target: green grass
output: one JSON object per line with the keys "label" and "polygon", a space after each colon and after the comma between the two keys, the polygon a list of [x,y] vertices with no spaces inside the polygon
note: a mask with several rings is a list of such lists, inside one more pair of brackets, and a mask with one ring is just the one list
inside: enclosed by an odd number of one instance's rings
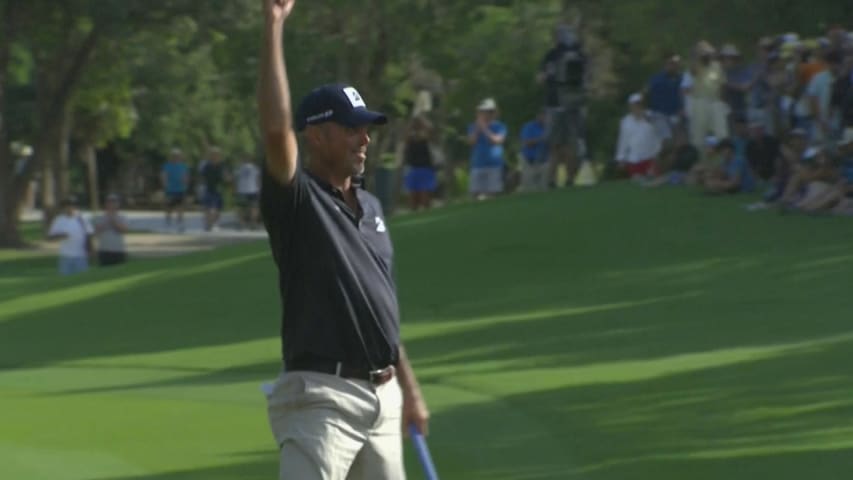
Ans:
{"label": "green grass", "polygon": [[[744,198],[710,199],[681,190],[642,191],[625,184],[608,184],[595,189],[505,198],[490,203],[458,205],[420,216],[400,216],[392,222],[404,323],[403,334],[434,416],[430,446],[443,479],[846,479],[853,470],[853,298],[851,288],[853,220],[744,212]],[[276,478],[276,453],[266,422],[260,383],[275,376],[278,366],[278,304],[275,273],[264,242],[169,259],[139,262],[70,279],[55,277],[52,258],[0,258],[0,478],[67,480],[207,480]],[[412,451],[406,451],[410,479],[422,478]]]}

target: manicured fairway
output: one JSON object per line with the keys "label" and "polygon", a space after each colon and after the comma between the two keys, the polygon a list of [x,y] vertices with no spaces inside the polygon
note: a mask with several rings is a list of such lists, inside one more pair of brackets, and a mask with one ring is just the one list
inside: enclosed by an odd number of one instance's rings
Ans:
{"label": "manicured fairway", "polygon": [[[592,189],[503,198],[489,203],[452,206],[425,215],[397,217],[389,224],[395,240],[404,337],[433,413],[430,446],[443,479],[523,480],[556,479],[624,480],[629,479],[848,479],[853,468],[853,219],[791,216],[743,211],[744,198],[709,199],[683,190],[646,191],[626,184],[608,184]],[[71,279],[56,278],[53,259],[0,251],[0,480],[224,480],[276,478],[277,456],[266,422],[260,383],[274,377],[278,369],[278,302],[275,273],[264,242],[175,258],[144,261]],[[423,478],[412,450],[407,450],[409,479]]]}

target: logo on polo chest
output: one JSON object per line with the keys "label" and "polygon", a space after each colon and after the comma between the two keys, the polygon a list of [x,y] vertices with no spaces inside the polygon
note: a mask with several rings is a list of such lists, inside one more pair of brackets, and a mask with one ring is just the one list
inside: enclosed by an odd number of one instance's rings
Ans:
{"label": "logo on polo chest", "polygon": [[375,219],[376,227],[376,231],[382,233],[386,232],[387,230],[384,222],[382,218],[376,215]]}

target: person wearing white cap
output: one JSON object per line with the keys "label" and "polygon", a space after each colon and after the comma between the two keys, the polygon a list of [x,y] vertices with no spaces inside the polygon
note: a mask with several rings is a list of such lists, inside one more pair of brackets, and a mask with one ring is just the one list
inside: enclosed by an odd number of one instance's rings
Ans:
{"label": "person wearing white cap", "polygon": [[629,113],[621,119],[615,160],[627,173],[631,178],[646,177],[654,175],[657,157],[661,150],[662,140],[645,109],[642,94],[634,93],[628,98]]}
{"label": "person wearing white cap", "polygon": [[497,104],[493,98],[485,98],[477,107],[475,121],[469,125],[467,139],[472,148],[470,163],[469,191],[476,199],[483,199],[501,193],[504,188],[504,156],[503,145],[507,132],[507,128],[505,124],[497,119]]}

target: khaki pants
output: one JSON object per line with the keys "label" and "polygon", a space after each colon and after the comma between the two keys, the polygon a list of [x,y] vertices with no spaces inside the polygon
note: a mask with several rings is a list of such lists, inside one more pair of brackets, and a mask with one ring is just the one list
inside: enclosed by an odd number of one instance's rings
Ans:
{"label": "khaki pants", "polygon": [[526,161],[522,161],[521,184],[521,190],[525,192],[540,191],[546,190],[548,188],[549,172],[549,166],[547,162],[533,164]]}
{"label": "khaki pants", "polygon": [[712,134],[720,140],[728,137],[727,111],[727,107],[723,102],[719,100],[700,97],[693,97],[691,100],[691,107],[689,118],[690,139],[692,144],[702,152],[705,150],[704,144],[707,135]]}
{"label": "khaki pants", "polygon": [[402,456],[401,420],[402,406],[402,392],[395,378],[381,386],[374,386],[365,381],[347,379],[322,373],[297,371],[282,373],[267,395],[269,420],[276,441],[280,448],[280,480],[405,480]]}

